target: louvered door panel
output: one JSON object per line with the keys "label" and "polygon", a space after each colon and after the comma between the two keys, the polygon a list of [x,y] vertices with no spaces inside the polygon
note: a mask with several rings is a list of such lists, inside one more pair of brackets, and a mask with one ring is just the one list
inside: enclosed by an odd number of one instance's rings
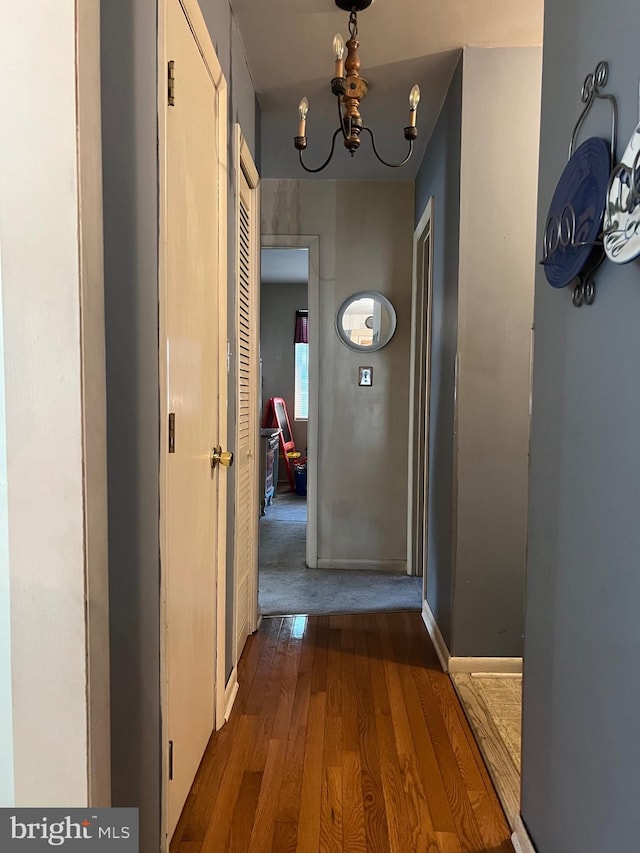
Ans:
{"label": "louvered door panel", "polygon": [[237,442],[235,562],[235,618],[236,664],[239,659],[251,627],[253,585],[251,580],[257,573],[257,533],[258,515],[257,448],[258,415],[257,410],[258,388],[257,268],[256,222],[255,190],[251,189],[243,170],[239,168],[238,172],[237,271],[237,331],[236,352],[237,374]]}

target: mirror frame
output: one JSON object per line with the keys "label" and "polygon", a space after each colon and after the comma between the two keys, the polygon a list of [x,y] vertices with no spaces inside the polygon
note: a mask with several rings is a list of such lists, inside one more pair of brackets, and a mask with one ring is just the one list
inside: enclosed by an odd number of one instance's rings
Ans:
{"label": "mirror frame", "polygon": [[[376,291],[367,290],[353,293],[344,300],[339,307],[335,317],[335,327],[339,338],[348,348],[354,351],[367,353],[376,351],[381,349],[389,343],[395,334],[397,323],[397,318],[395,309],[389,299],[381,293]],[[354,343],[348,336],[344,330],[342,324],[343,317],[348,307],[355,301],[367,297],[379,301],[382,307],[386,308],[389,313],[390,321],[390,328],[386,337],[374,344],[367,346]]]}

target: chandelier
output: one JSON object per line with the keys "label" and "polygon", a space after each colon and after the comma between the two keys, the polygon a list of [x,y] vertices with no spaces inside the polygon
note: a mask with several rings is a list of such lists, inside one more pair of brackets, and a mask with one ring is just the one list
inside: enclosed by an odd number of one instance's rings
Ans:
{"label": "chandelier", "polygon": [[369,134],[373,151],[378,160],[385,166],[396,168],[405,164],[411,156],[414,142],[418,134],[416,123],[417,108],[420,98],[420,90],[417,84],[413,86],[409,95],[409,125],[404,128],[404,136],[409,144],[408,152],[404,159],[396,163],[389,163],[381,157],[376,147],[373,131],[364,124],[360,111],[360,105],[368,90],[367,81],[359,75],[360,67],[357,13],[369,7],[374,0],[335,0],[336,5],[342,10],[350,12],[348,25],[350,36],[346,43],[347,55],[344,59],[345,44],[341,35],[337,33],[333,41],[335,64],[334,77],[331,81],[331,90],[337,101],[339,124],[333,135],[329,155],[322,165],[316,168],[309,168],[303,161],[302,152],[307,148],[306,123],[309,107],[308,99],[303,96],[298,108],[299,119],[298,134],[294,139],[294,144],[299,153],[300,163],[306,172],[315,173],[322,171],[329,163],[333,156],[337,137],[342,134],[344,145],[353,157],[361,143],[362,132]]}

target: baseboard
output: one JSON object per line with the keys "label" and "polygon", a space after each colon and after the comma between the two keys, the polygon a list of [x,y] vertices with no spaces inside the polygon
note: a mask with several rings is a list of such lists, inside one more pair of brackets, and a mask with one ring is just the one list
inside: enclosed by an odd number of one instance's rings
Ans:
{"label": "baseboard", "polygon": [[511,674],[522,674],[522,658],[512,657],[449,657],[448,670],[451,673],[488,673]]}
{"label": "baseboard", "polygon": [[366,560],[344,559],[318,559],[317,564],[317,569],[346,570],[357,570],[380,571],[391,572],[406,575],[407,565],[406,560]]}
{"label": "baseboard", "polygon": [[512,843],[516,853],[536,853],[535,848],[530,838],[520,815],[517,815],[515,823],[515,828],[511,838]]}
{"label": "baseboard", "polygon": [[236,696],[238,692],[239,686],[237,678],[237,667],[234,668],[225,688],[225,710],[224,715],[225,723],[229,719]]}
{"label": "baseboard", "polygon": [[481,673],[522,674],[522,658],[511,657],[459,657],[451,655],[427,601],[423,601],[422,618],[434,645],[440,662],[444,672],[455,673]]}
{"label": "baseboard", "polygon": [[445,673],[449,671],[449,664],[451,657],[447,646],[427,601],[423,601],[422,618],[433,643],[442,668]]}

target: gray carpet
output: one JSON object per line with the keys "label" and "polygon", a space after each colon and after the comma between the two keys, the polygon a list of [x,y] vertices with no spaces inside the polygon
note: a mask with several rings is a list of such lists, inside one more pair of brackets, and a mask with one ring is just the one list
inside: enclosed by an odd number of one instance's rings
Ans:
{"label": "gray carpet", "polygon": [[259,604],[263,615],[322,614],[420,610],[422,579],[378,571],[306,569],[305,564],[306,532],[306,500],[292,493],[279,494],[260,521],[259,582]]}

